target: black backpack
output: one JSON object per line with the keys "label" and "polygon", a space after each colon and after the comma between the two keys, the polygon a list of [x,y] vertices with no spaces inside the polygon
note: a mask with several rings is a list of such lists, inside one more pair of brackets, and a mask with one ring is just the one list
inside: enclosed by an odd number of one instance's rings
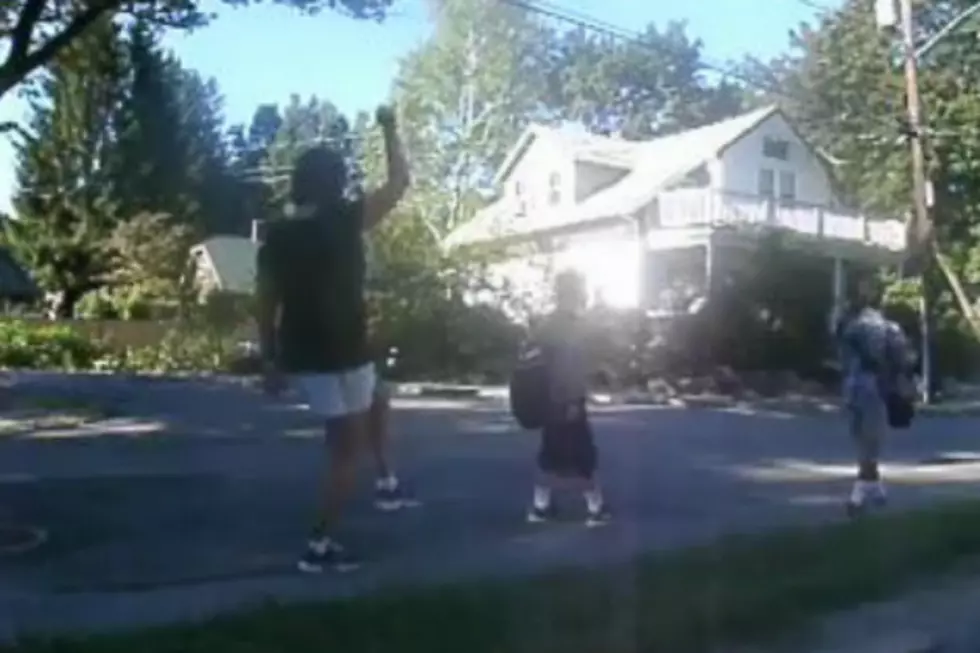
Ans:
{"label": "black backpack", "polygon": [[520,426],[528,430],[535,430],[543,428],[547,419],[550,403],[549,362],[544,347],[532,346],[523,350],[511,375],[509,385],[509,396],[511,412]]}
{"label": "black backpack", "polygon": [[915,383],[905,360],[905,353],[899,345],[890,337],[886,345],[886,352],[890,374],[888,378],[884,394],[888,423],[891,428],[900,429],[909,428],[915,416]]}

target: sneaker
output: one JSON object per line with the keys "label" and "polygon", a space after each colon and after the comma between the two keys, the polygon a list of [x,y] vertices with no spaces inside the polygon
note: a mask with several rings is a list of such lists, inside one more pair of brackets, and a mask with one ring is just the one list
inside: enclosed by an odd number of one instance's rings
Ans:
{"label": "sneaker", "polygon": [[589,511],[586,520],[586,526],[589,528],[595,528],[607,525],[611,521],[612,516],[609,510],[605,505],[597,511]]}
{"label": "sneaker", "polygon": [[421,502],[405,490],[400,484],[394,488],[378,487],[375,491],[374,505],[379,510],[387,512],[396,511],[407,508],[415,508],[421,506]]}
{"label": "sneaker", "polygon": [[342,546],[335,542],[329,540],[324,542],[310,541],[306,552],[297,565],[301,572],[318,574],[331,569],[338,572],[348,572],[357,570],[360,566],[359,561],[348,553]]}
{"label": "sneaker", "polygon": [[874,506],[878,508],[882,508],[886,506],[888,502],[888,496],[883,484],[879,483],[875,488],[871,497],[871,501]]}
{"label": "sneaker", "polygon": [[849,516],[854,517],[864,514],[870,509],[876,508],[878,509],[883,508],[887,505],[888,499],[886,491],[882,483],[862,483],[858,482],[855,486],[851,494],[846,503],[846,511]]}
{"label": "sneaker", "polygon": [[553,504],[543,508],[532,505],[527,514],[527,523],[537,524],[546,523],[554,520],[556,516],[556,511]]}

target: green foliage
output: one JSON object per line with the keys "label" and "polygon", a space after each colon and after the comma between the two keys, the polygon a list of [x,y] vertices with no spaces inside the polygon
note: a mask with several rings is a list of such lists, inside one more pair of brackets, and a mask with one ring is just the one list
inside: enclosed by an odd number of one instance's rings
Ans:
{"label": "green foliage", "polygon": [[130,347],[110,352],[98,361],[100,369],[156,374],[189,373],[217,373],[228,371],[237,354],[236,342],[229,336],[219,330],[196,324],[190,323],[177,326],[167,332],[159,344],[152,346]]}
{"label": "green foliage", "polygon": [[[909,153],[903,134],[905,119],[904,79],[896,39],[878,29],[866,1],[848,0],[839,11],[826,12],[812,25],[803,25],[792,37],[792,52],[766,67],[755,67],[755,77],[779,86],[782,103],[808,138],[838,161],[837,175],[843,199],[874,214],[900,218],[912,210]],[[975,126],[980,115],[980,97],[974,92],[979,61],[973,29],[965,28],[948,36],[921,64],[920,87],[927,125],[929,167],[935,192],[935,217],[940,249],[951,258],[954,271],[970,289],[980,282],[980,134]],[[963,369],[962,362],[974,359],[966,353],[961,321],[944,285],[938,282],[937,316],[939,357],[943,372]],[[966,0],[940,0],[916,5],[917,38],[923,43],[971,3]],[[908,287],[895,290],[896,294],[908,293]]]}
{"label": "green foliage", "polygon": [[[80,40],[56,62],[33,94],[32,132],[18,149],[18,189],[15,201],[19,220],[6,224],[7,240],[17,256],[34,272],[42,287],[56,298],[55,315],[70,318],[80,298],[107,285],[118,313],[128,317],[154,312],[151,304],[179,302],[192,235],[241,220],[240,213],[230,218],[236,203],[225,201],[236,188],[231,178],[221,132],[220,98],[214,85],[181,68],[177,61],[158,47],[157,38],[144,23],[134,24],[125,37],[109,23]],[[162,212],[172,216],[167,225],[151,216]]]}
{"label": "green foliage", "polygon": [[114,106],[122,91],[118,82],[122,65],[118,32],[109,22],[103,22],[91,30],[86,38],[77,41],[40,81],[37,91],[31,98],[32,117],[29,132],[18,145],[17,192],[13,200],[19,219],[5,224],[5,240],[19,260],[29,268],[42,288],[55,296],[54,314],[69,317],[78,299],[87,292],[98,287],[106,271],[104,243],[116,217],[116,205],[112,196],[113,180],[109,172],[112,150],[111,118]]}
{"label": "green foliage", "polygon": [[638,139],[672,133],[729,117],[742,109],[743,92],[740,88],[727,82],[715,84],[705,81],[701,42],[688,37],[683,23],[670,23],[663,32],[650,24],[638,39],[625,41],[577,29],[555,36],[551,57],[546,104],[560,118],[581,123],[594,133],[621,133],[625,138]]}
{"label": "green foliage", "polygon": [[351,177],[351,191],[356,192],[358,188],[357,162],[350,126],[347,119],[332,103],[312,97],[305,101],[295,94],[283,109],[280,122],[271,143],[267,147],[267,153],[264,164],[269,176],[270,200],[274,218],[283,216],[288,200],[289,172],[298,157],[309,148],[318,145],[327,145],[343,153],[347,159]]}
{"label": "green foliage", "polygon": [[16,321],[0,321],[0,367],[7,369],[15,368],[80,370],[91,369],[104,351],[103,347],[70,327],[56,324],[40,325]]}
{"label": "green foliage", "polygon": [[[521,131],[541,105],[540,96],[544,81],[547,34],[526,11],[492,0],[441,0],[433,2],[435,30],[431,38],[403,60],[394,88],[407,148],[412,157],[414,186],[406,204],[440,239],[456,226],[469,219],[491,189],[492,176]],[[376,180],[381,170],[380,147],[365,165],[367,180]]]}
{"label": "green foliage", "polygon": [[190,228],[161,213],[141,213],[115,227],[107,245],[113,257],[112,268],[106,279],[114,297],[119,316],[125,319],[172,316],[194,296],[193,277],[189,251],[193,241]]}

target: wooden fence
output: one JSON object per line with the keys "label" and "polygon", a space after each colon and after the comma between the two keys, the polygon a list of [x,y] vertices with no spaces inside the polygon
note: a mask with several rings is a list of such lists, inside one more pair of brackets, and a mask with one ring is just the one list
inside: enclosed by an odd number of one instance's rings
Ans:
{"label": "wooden fence", "polygon": [[[142,347],[159,345],[169,331],[177,327],[177,323],[173,321],[81,320],[68,320],[52,321],[41,318],[17,318],[17,321],[30,325],[43,326],[67,326],[91,338],[96,338],[120,347]],[[243,339],[255,338],[250,327],[241,334]]]}

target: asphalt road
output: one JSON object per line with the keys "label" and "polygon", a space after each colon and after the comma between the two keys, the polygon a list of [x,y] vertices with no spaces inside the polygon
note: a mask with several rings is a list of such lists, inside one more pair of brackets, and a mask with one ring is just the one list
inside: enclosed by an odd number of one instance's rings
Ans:
{"label": "asphalt road", "polygon": [[[323,447],[317,424],[289,401],[271,402],[252,390],[227,384],[103,379],[83,383],[47,378],[27,382],[30,388],[60,384],[58,393],[78,403],[95,404],[110,418],[85,427],[5,429],[0,435],[0,524],[32,524],[46,531],[48,541],[30,553],[0,556],[0,637],[31,631],[98,629],[200,617],[268,598],[301,599],[377,591],[380,587],[533,571],[567,563],[588,565],[631,556],[638,551],[691,545],[731,533],[840,518],[850,470],[850,448],[838,417],[633,407],[599,409],[595,414],[603,478],[618,520],[605,529],[588,531],[580,525],[581,497],[563,496],[565,522],[537,529],[522,522],[533,471],[534,437],[515,430],[504,407],[491,401],[399,400],[394,428],[401,475],[425,503],[423,507],[392,515],[375,513],[368,502],[369,463],[365,470],[365,492],[351,511],[345,536],[369,561],[357,574],[310,579],[292,572],[312,511]],[[980,467],[965,454],[980,450],[977,418],[930,417],[892,438],[888,453],[893,509],[979,491]],[[943,455],[958,455],[958,464],[941,464]]]}

